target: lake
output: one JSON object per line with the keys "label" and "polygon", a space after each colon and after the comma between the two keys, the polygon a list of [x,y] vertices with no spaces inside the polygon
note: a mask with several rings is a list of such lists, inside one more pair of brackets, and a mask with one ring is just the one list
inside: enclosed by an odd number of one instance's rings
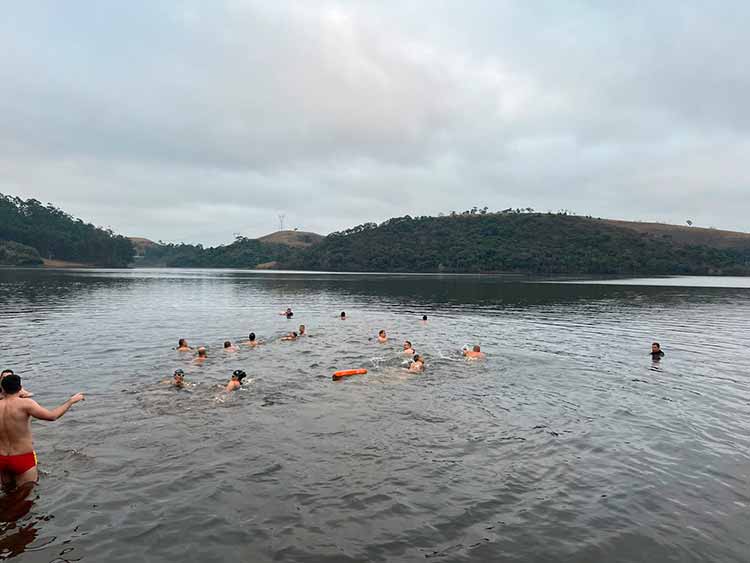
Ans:
{"label": "lake", "polygon": [[[747,532],[750,522],[750,390],[749,381],[750,285],[747,278],[673,278],[657,280],[532,280],[524,277],[331,274],[193,270],[42,270],[0,269],[0,366],[15,369],[41,404],[52,408],[80,390],[88,397],[57,422],[33,422],[41,480],[26,502],[3,497],[0,522],[0,557],[32,562],[291,561],[318,562],[404,561],[625,562],[745,562],[750,556]],[[400,348],[407,338],[427,360],[424,374],[408,374]],[[179,337],[209,349],[203,366],[174,349]],[[221,391],[234,368],[248,372],[242,390],[229,395]],[[182,367],[191,388],[182,391],[160,383]],[[488,357],[478,362],[462,359],[461,346],[479,344]],[[365,367],[370,373],[332,382],[334,370]],[[304,323],[310,336],[289,343],[278,339]],[[661,341],[666,357],[655,364],[648,353],[653,340]],[[243,345],[251,330],[265,343],[255,349]],[[240,345],[237,353],[222,352],[225,339]],[[296,311],[291,321],[278,314],[289,305]],[[376,341],[381,327],[391,338],[385,345]]]}

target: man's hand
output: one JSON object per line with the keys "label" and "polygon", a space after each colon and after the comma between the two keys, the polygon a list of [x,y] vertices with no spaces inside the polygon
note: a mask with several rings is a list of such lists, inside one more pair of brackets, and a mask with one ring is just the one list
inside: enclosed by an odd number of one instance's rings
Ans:
{"label": "man's hand", "polygon": [[74,404],[85,399],[84,395],[81,393],[77,393],[77,394],[71,397],[70,400],[71,404]]}

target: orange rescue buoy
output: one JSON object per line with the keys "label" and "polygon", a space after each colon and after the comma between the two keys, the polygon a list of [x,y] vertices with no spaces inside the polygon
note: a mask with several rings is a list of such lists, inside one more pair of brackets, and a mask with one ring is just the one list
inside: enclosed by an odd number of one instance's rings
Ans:
{"label": "orange rescue buoy", "polygon": [[336,381],[344,377],[367,374],[368,373],[367,369],[360,368],[362,369],[357,369],[343,370],[335,372],[332,377],[332,380]]}

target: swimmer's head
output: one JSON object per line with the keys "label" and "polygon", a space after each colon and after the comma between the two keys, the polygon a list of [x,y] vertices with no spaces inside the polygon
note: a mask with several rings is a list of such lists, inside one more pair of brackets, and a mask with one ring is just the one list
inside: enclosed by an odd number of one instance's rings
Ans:
{"label": "swimmer's head", "polygon": [[407,350],[412,348],[412,344],[410,341],[406,340],[403,345],[404,350]]}
{"label": "swimmer's head", "polygon": [[340,314],[340,318],[342,319],[345,319],[346,318],[346,314],[343,310]]}
{"label": "swimmer's head", "polygon": [[481,350],[479,345],[474,345],[473,347],[473,351],[476,352],[480,352]]}
{"label": "swimmer's head", "polygon": [[22,387],[21,381],[21,377],[11,372],[10,374],[4,376],[0,385],[4,393],[8,395],[14,395],[21,391]]}
{"label": "swimmer's head", "polygon": [[188,343],[187,343],[186,339],[182,338],[180,338],[178,342],[178,346],[179,348],[186,347]]}
{"label": "swimmer's head", "polygon": [[176,382],[180,383],[183,381],[184,377],[184,371],[181,369],[175,369],[173,377]]}
{"label": "swimmer's head", "polygon": [[422,356],[418,354],[415,354],[413,357],[413,361],[416,362],[423,362]]}
{"label": "swimmer's head", "polygon": [[422,321],[427,321],[428,319],[427,315],[423,315],[422,317]]}
{"label": "swimmer's head", "polygon": [[246,377],[246,373],[242,370],[237,369],[233,372],[232,376],[232,380],[235,380],[241,382],[244,377]]}
{"label": "swimmer's head", "polygon": [[248,337],[249,341],[255,341],[256,337],[255,333],[253,332],[251,332]]}
{"label": "swimmer's head", "polygon": [[306,329],[305,326],[306,325],[300,325],[299,328],[299,333],[300,335],[304,334]]}
{"label": "swimmer's head", "polygon": [[224,348],[230,348],[232,345],[230,341],[225,341],[224,344]]}
{"label": "swimmer's head", "polygon": [[9,369],[4,369],[0,374],[0,379],[4,378],[9,375],[14,375],[14,374],[13,370]]}
{"label": "swimmer's head", "polygon": [[660,344],[657,342],[653,342],[652,345],[652,352],[659,352],[660,350]]}
{"label": "swimmer's head", "polygon": [[205,357],[207,356],[207,352],[205,347],[202,346],[198,348],[197,352],[199,357]]}
{"label": "swimmer's head", "polygon": [[295,331],[294,331],[291,333],[292,337],[296,338],[298,335],[299,334]]}
{"label": "swimmer's head", "polygon": [[378,334],[381,337],[385,337],[386,335],[386,331],[382,329],[381,329]]}

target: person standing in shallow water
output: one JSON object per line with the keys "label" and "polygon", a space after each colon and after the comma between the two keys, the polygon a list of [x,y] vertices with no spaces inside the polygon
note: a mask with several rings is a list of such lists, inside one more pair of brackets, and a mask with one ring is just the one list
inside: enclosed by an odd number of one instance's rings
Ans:
{"label": "person standing in shallow water", "polygon": [[663,358],[665,354],[661,349],[659,342],[653,342],[651,351],[650,355],[654,361],[659,361]]}
{"label": "person standing in shallow water", "polygon": [[55,409],[49,410],[41,406],[31,399],[19,397],[22,388],[20,376],[13,374],[5,377],[0,384],[6,397],[0,402],[0,473],[3,485],[14,485],[18,486],[28,483],[35,483],[38,479],[37,460],[34,450],[30,422],[31,418],[49,421],[55,421],[66,413],[71,406],[85,399],[80,392]]}
{"label": "person standing in shallow water", "polygon": [[381,329],[378,334],[378,340],[380,343],[384,343],[387,342],[387,335],[385,330]]}
{"label": "person standing in shallow water", "polygon": [[183,338],[180,338],[178,342],[178,347],[175,349],[178,351],[191,351],[192,349],[188,344],[187,340]]}

